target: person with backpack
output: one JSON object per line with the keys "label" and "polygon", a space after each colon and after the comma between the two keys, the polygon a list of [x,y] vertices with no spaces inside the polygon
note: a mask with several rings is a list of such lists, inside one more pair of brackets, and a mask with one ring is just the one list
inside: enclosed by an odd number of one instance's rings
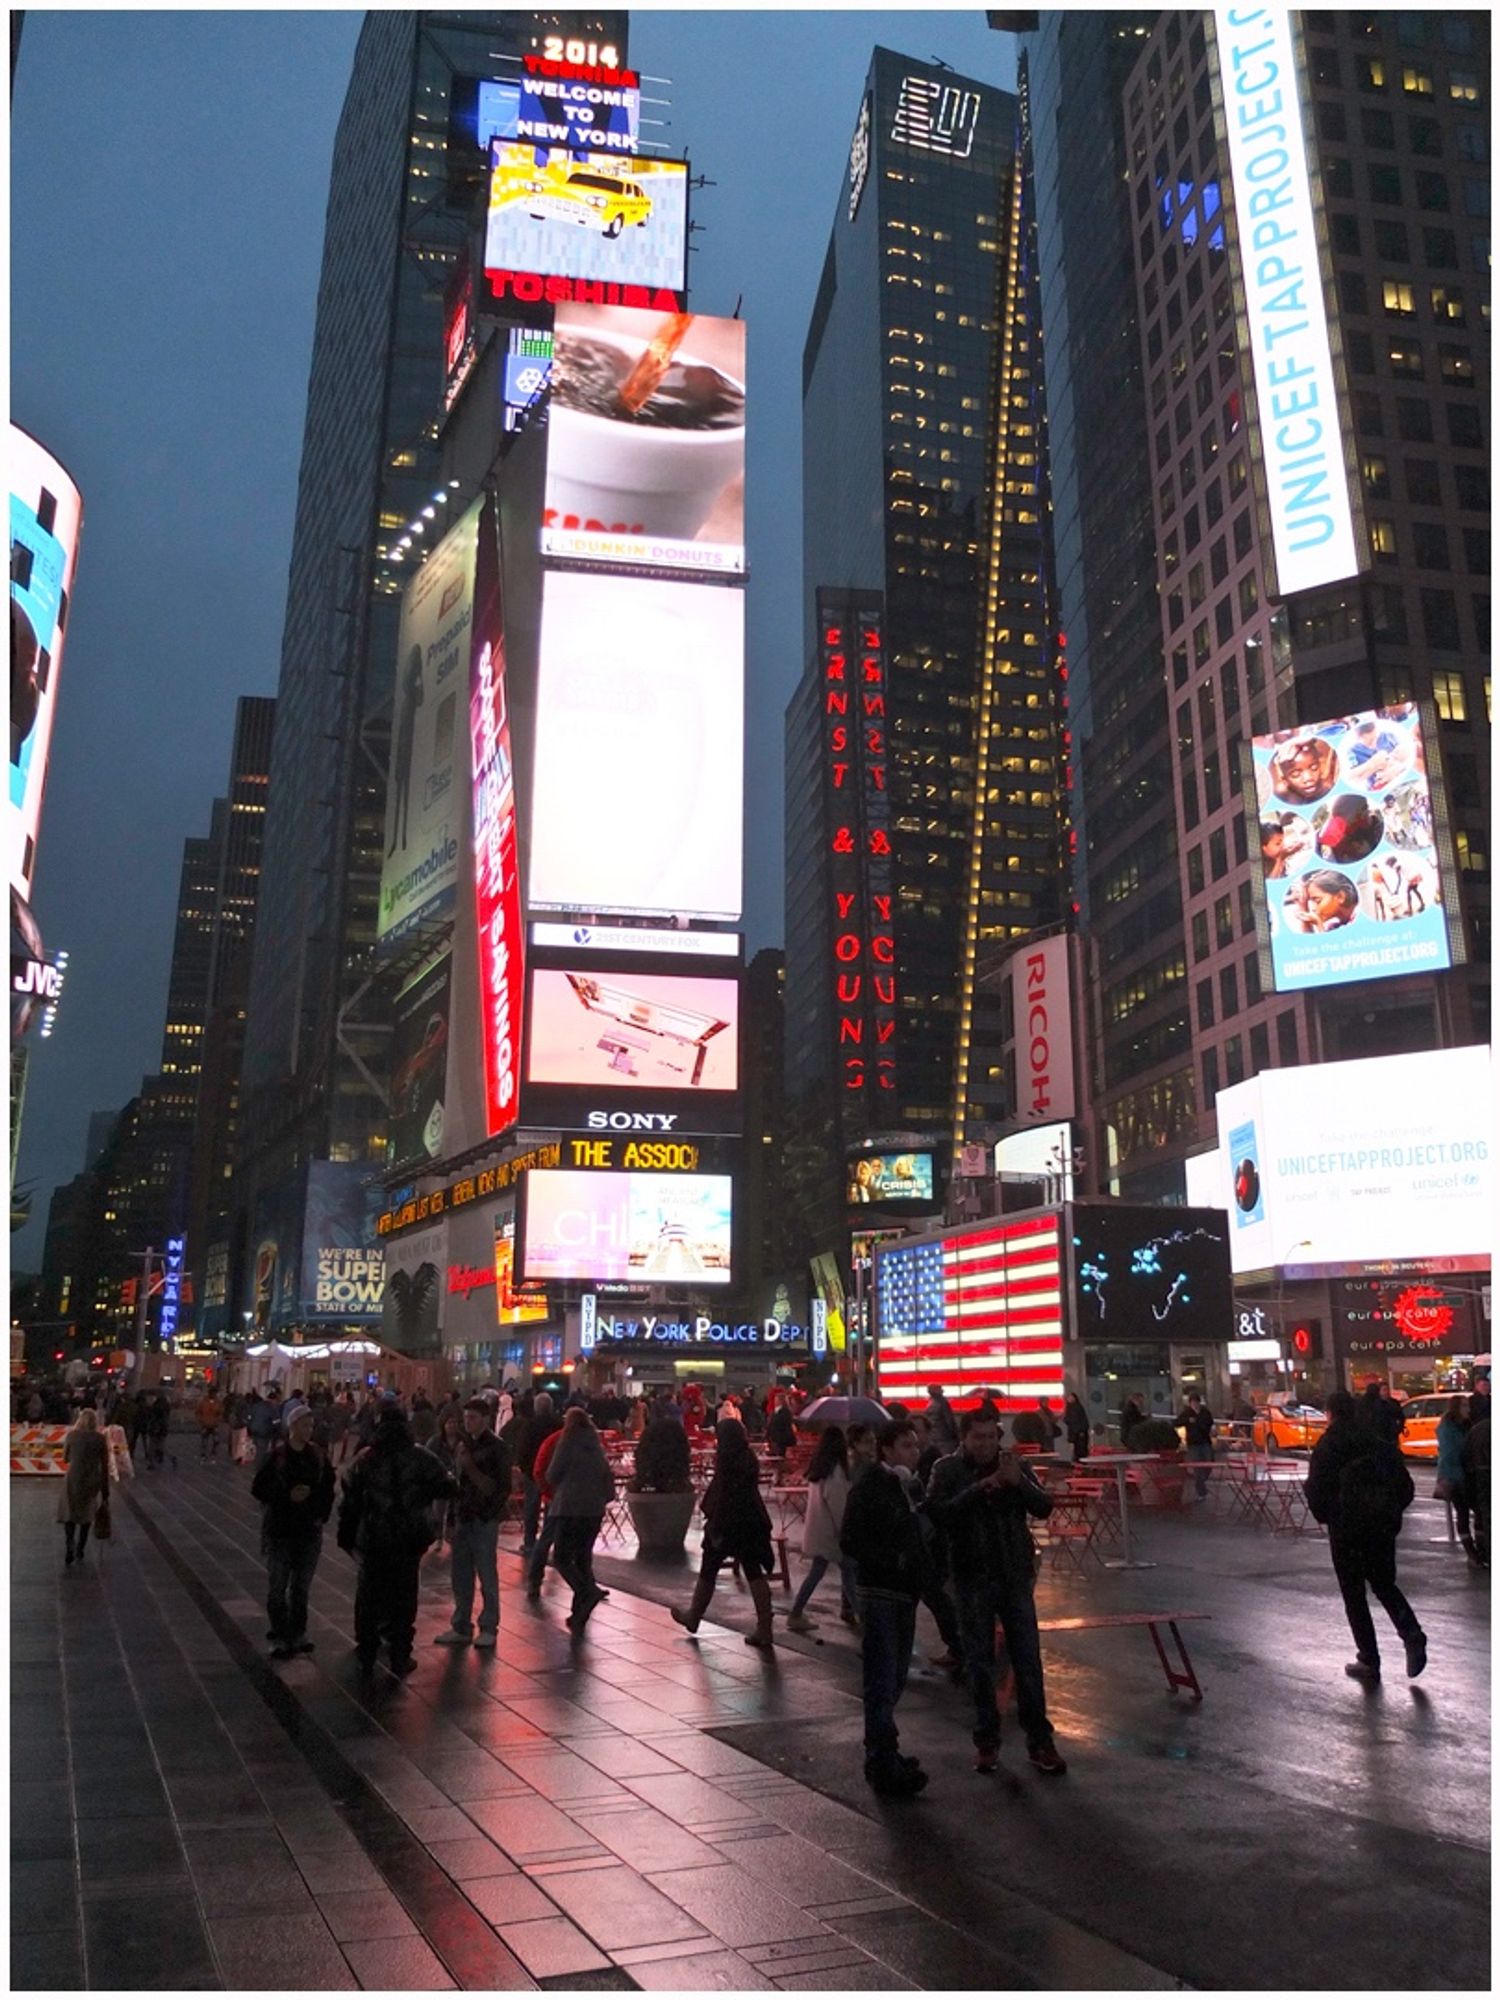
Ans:
{"label": "person with backpack", "polygon": [[1310,1511],[1328,1530],[1332,1560],[1358,1656],[1344,1668],[1350,1678],[1375,1683],[1381,1676],[1379,1647],[1367,1597],[1371,1590],[1391,1619],[1404,1647],[1409,1678],[1420,1676],[1427,1662],[1427,1640],[1416,1613],[1396,1584],[1396,1544],[1404,1512],[1415,1496],[1410,1474],[1379,1410],[1358,1405],[1347,1391],[1335,1391],[1327,1400],[1328,1426],[1313,1451],[1305,1487]]}
{"label": "person with backpack", "polygon": [[438,1499],[456,1496],[459,1484],[430,1451],[414,1443],[404,1410],[394,1391],[386,1391],[379,1402],[379,1417],[372,1443],[360,1451],[344,1480],[338,1532],[339,1546],[359,1559],[355,1606],[356,1654],[365,1672],[372,1671],[382,1639],[387,1643],[392,1673],[403,1677],[415,1669],[413,1649],[422,1557],[433,1537],[430,1507]]}

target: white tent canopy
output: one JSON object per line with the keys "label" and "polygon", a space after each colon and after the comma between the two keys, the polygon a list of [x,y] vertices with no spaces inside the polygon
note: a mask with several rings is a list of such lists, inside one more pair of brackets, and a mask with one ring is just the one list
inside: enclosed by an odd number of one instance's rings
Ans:
{"label": "white tent canopy", "polygon": [[286,1392],[304,1392],[320,1379],[332,1386],[356,1388],[366,1385],[393,1388],[406,1397],[420,1390],[430,1393],[438,1363],[436,1359],[414,1359],[367,1337],[286,1345],[277,1341],[259,1342],[228,1358],[229,1387],[237,1392],[259,1389],[274,1381]]}

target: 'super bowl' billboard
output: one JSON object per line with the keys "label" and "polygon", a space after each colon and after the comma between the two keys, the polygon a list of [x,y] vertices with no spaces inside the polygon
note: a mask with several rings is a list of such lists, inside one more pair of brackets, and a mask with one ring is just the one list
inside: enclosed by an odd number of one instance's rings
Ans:
{"label": "'super bowl' billboard", "polygon": [[1421,720],[1415,703],[1407,703],[1250,739],[1274,986],[1282,992],[1445,969],[1454,962],[1434,799]]}
{"label": "'super bowl' billboard", "polygon": [[11,652],[10,747],[7,836],[11,887],[23,902],[29,901],[62,652],[68,617],[83,512],[80,492],[59,462],[14,423],[9,427]]}

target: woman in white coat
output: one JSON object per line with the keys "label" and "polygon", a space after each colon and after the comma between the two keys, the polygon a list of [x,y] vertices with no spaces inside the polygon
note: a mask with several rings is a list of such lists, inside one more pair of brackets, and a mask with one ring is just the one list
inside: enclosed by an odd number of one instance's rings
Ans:
{"label": "woman in white coat", "polygon": [[855,1614],[855,1597],[849,1567],[840,1554],[840,1531],[850,1486],[847,1445],[843,1431],[836,1425],[823,1430],[807,1471],[808,1493],[800,1549],[810,1564],[787,1618],[789,1630],[805,1633],[815,1629],[814,1621],[806,1616],[806,1606],[831,1564],[839,1564],[843,1583],[844,1615],[851,1620]]}

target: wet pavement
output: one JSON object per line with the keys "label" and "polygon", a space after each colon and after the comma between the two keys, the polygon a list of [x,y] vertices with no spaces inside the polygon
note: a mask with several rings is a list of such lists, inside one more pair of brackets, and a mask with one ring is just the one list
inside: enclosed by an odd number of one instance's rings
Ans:
{"label": "wet pavement", "polygon": [[[523,1601],[515,1555],[502,1555],[503,1622],[498,1654],[433,1647],[449,1609],[446,1559],[426,1563],[415,1676],[362,1683],[351,1660],[354,1565],[328,1540],[313,1592],[312,1657],[274,1666],[265,1658],[264,1577],[246,1472],[182,1459],[179,1471],[137,1478],[107,1549],[65,1573],[50,1481],[12,1479],[12,1986],[18,1990],[427,1988],[711,1990],[1269,1988],[1478,1990],[1489,1986],[1489,1590],[1435,1535],[1440,1511],[1420,1502],[1402,1538],[1403,1581],[1431,1636],[1429,1671],[1408,1685],[1392,1648],[1383,1687],[1367,1692],[1341,1674],[1350,1649],[1324,1543],[1214,1521],[1205,1508],[1143,1527],[1154,1570],[1041,1578],[1041,1615],[1195,1608],[1211,1620],[1185,1628],[1206,1699],[1170,1695],[1143,1630],[1045,1639],[1050,1708],[1071,1769],[1058,1781],[1033,1772],[1012,1726],[993,1779],[972,1772],[966,1698],[930,1667],[916,1675],[901,1710],[903,1742],[934,1775],[919,1802],[883,1805],[862,1784],[857,1639],[839,1621],[832,1577],[814,1602],[816,1637],[782,1637],[770,1661],[743,1645],[749,1597],[726,1580],[696,1644],[668,1619],[689,1578],[603,1551],[598,1572],[614,1591],[576,1647],[562,1626],[567,1594],[554,1579],[537,1611]],[[918,1657],[938,1648],[924,1613]]]}

